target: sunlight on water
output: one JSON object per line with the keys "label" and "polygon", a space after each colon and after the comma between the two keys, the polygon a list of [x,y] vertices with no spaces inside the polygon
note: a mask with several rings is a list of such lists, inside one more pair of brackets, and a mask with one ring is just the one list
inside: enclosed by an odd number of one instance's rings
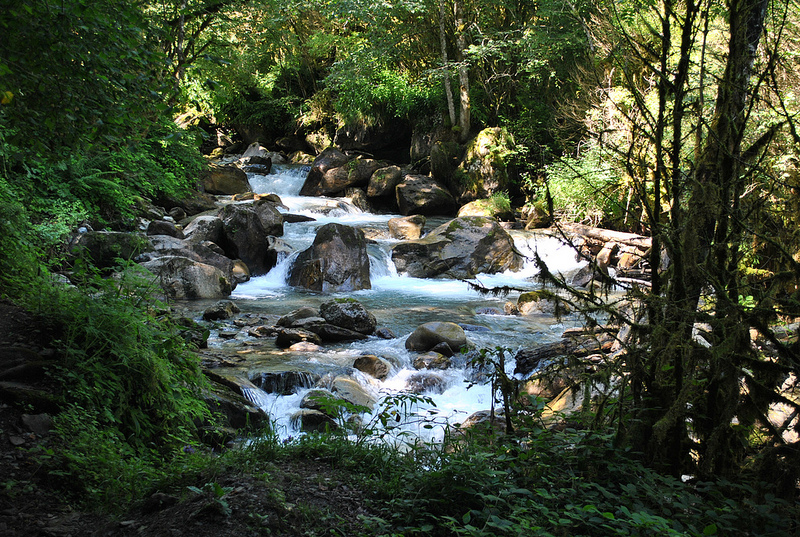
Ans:
{"label": "sunlight on water", "polygon": [[[350,367],[344,367],[377,397],[407,392],[417,376],[433,377],[436,388],[425,393],[436,405],[419,404],[401,429],[418,435],[425,440],[441,440],[445,423],[461,422],[475,412],[490,409],[492,396],[488,384],[470,386],[468,379],[473,370],[463,363],[444,371],[418,371],[411,366],[414,357],[404,348],[405,339],[418,325],[432,321],[452,321],[468,327],[467,339],[474,348],[494,348],[499,345],[509,349],[508,372],[513,372],[513,353],[528,344],[555,341],[571,320],[558,321],[545,315],[513,316],[502,314],[505,302],[515,302],[521,292],[540,288],[535,278],[539,271],[533,260],[536,251],[552,273],[571,274],[584,265],[576,260],[573,250],[551,235],[511,231],[518,251],[528,259],[521,271],[479,276],[473,281],[487,288],[508,286],[508,296],[485,296],[471,288],[466,282],[449,279],[421,279],[398,275],[391,259],[391,248],[399,241],[388,238],[387,221],[399,215],[377,215],[363,212],[343,198],[313,198],[298,196],[309,166],[275,166],[272,175],[250,176],[251,185],[258,193],[277,193],[286,207],[281,212],[310,216],[314,221],[285,224],[283,240],[294,251],[267,274],[238,285],[232,296],[244,312],[255,311],[283,314],[302,306],[318,307],[322,303],[338,296],[351,296],[360,301],[377,318],[379,326],[389,328],[398,337],[388,340],[373,338],[348,344],[326,345],[323,354],[302,355],[306,365],[319,359],[348,366],[361,354],[375,354],[394,364],[389,376],[383,383],[369,378]],[[325,295],[292,288],[285,283],[293,258],[311,245],[319,227],[331,221],[371,230],[369,247],[372,289],[340,294]],[[303,396],[308,390],[304,388],[291,395],[250,394],[250,399],[271,415],[283,437],[299,434],[289,417],[298,410]],[[427,430],[424,423],[431,423],[435,426]],[[366,422],[375,415],[363,417]]]}

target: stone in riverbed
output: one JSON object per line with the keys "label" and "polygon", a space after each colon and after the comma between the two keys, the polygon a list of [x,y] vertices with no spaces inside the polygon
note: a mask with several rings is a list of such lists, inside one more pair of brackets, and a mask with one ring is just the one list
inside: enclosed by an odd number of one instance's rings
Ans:
{"label": "stone in riverbed", "polygon": [[430,350],[440,343],[444,342],[448,344],[451,349],[458,350],[467,345],[466,335],[462,327],[452,322],[429,322],[418,327],[407,339],[405,345],[406,349],[419,352],[426,352]]}
{"label": "stone in riverbed", "polygon": [[371,288],[369,260],[364,233],[358,229],[336,223],[329,223],[320,228],[311,247],[300,253],[293,263],[289,273],[288,283],[292,286],[305,288],[316,291],[327,292],[351,291]]}

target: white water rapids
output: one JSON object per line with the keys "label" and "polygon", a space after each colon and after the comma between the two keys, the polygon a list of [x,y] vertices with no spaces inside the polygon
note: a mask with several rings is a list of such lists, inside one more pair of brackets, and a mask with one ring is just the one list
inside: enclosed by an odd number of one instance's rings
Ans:
{"label": "white water rapids", "polygon": [[[355,371],[350,372],[378,399],[407,389],[406,380],[417,371],[411,365],[414,356],[405,349],[405,339],[420,324],[433,321],[447,321],[484,327],[480,330],[467,331],[468,341],[477,348],[507,348],[507,369],[510,374],[514,370],[513,356],[519,348],[555,341],[574,320],[567,317],[559,321],[547,315],[514,316],[477,313],[480,308],[498,308],[501,312],[506,302],[515,302],[521,292],[515,291],[504,297],[483,296],[461,281],[442,279],[418,279],[398,275],[391,260],[391,247],[398,242],[388,237],[387,220],[400,215],[373,214],[362,212],[345,199],[302,197],[298,195],[309,167],[275,165],[270,175],[249,175],[255,193],[278,193],[290,213],[311,216],[315,221],[284,224],[284,240],[295,252],[282,260],[269,273],[239,285],[231,296],[244,312],[283,315],[302,306],[315,307],[340,295],[356,298],[377,318],[379,326],[389,328],[398,338],[387,340],[371,337],[362,341],[334,345],[326,344],[323,351],[303,354],[274,351],[283,360],[291,361],[301,370],[320,372],[351,367],[357,355],[372,354],[386,359],[394,365],[387,379],[381,382]],[[287,271],[295,255],[311,245],[318,227],[329,222],[336,222],[364,229],[372,242],[369,247],[372,289],[337,295],[324,295],[290,287],[286,282]],[[540,286],[533,280],[537,272],[532,255],[534,250],[545,260],[551,272],[571,273],[581,268],[572,250],[552,236],[511,230],[517,249],[529,258],[522,271],[480,276],[476,279],[486,287],[507,286],[530,291]],[[477,385],[468,389],[471,368],[456,361],[457,367],[436,373],[444,378],[445,390],[439,394],[427,394],[435,403],[438,423],[462,421],[474,412],[490,409],[492,396],[488,385]],[[290,420],[308,389],[304,388],[289,395],[269,394],[262,391],[249,397],[270,414],[283,438],[298,434]],[[425,428],[412,415],[404,427],[427,440],[436,440],[442,433],[442,427]],[[428,232],[448,218],[429,218],[424,230]],[[230,343],[214,337],[213,331],[209,345],[224,346]],[[430,408],[420,404],[415,411],[426,417]]]}

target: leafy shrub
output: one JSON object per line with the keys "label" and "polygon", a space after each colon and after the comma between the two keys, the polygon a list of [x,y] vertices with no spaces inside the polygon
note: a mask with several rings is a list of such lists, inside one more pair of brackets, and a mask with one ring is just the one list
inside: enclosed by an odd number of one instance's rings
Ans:
{"label": "leafy shrub", "polygon": [[624,215],[624,193],[622,179],[613,166],[613,160],[597,148],[592,148],[577,158],[563,157],[546,168],[546,185],[541,185],[535,188],[537,201],[545,201],[547,188],[553,201],[554,211],[557,217],[566,221],[581,221],[597,225],[603,224],[611,227],[621,222]]}

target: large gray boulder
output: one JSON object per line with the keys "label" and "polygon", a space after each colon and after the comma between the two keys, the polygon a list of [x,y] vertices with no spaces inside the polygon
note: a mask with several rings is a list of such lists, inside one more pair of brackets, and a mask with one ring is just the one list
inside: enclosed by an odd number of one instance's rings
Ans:
{"label": "large gray boulder", "polygon": [[404,240],[415,240],[420,238],[426,222],[425,216],[421,215],[412,215],[412,216],[393,218],[387,222],[390,235],[392,238]]}
{"label": "large gray boulder", "polygon": [[315,168],[311,170],[301,190],[301,195],[314,196],[331,196],[343,193],[348,188],[367,186],[374,172],[385,165],[379,162],[371,159],[357,158],[349,161],[345,164],[328,170],[323,173],[312,173]]}
{"label": "large gray boulder", "polygon": [[329,292],[350,291],[371,288],[370,275],[370,267],[365,236],[361,230],[336,223],[329,223],[319,228],[312,246],[299,254],[293,263],[289,273],[289,284],[296,287],[303,287],[314,291]]}
{"label": "large gray boulder", "polygon": [[395,192],[399,212],[403,215],[421,214],[426,215],[443,215],[447,216],[455,214],[458,207],[454,198],[450,192],[435,180],[427,176],[419,175],[406,175],[401,183],[397,185]]}
{"label": "large gray boulder", "polygon": [[462,327],[457,324],[450,322],[428,322],[418,327],[407,339],[405,343],[406,349],[417,352],[427,352],[442,343],[446,343],[454,352],[457,352],[463,347],[467,345],[467,340],[465,332]]}
{"label": "large gray boulder", "polygon": [[452,220],[434,229],[423,238],[415,241],[405,241],[394,246],[392,253],[392,259],[399,273],[406,273],[413,277],[429,278],[438,276],[446,273],[456,278],[471,278],[480,273],[494,273],[520,270],[524,263],[524,258],[516,249],[511,237],[495,219],[483,217],[460,217]]}
{"label": "large gray boulder", "polygon": [[232,292],[232,284],[221,270],[213,266],[192,260],[186,257],[174,256],[163,256],[140,264],[154,274],[155,282],[159,284],[169,298],[174,299],[210,299],[227,297]]}
{"label": "large gray boulder", "polygon": [[201,243],[205,241],[209,241],[219,245],[222,240],[223,234],[223,224],[222,219],[214,215],[200,215],[195,218],[185,227],[184,232],[185,237],[195,243]]}
{"label": "large gray boulder", "polygon": [[376,169],[370,178],[368,183],[366,193],[368,197],[372,198],[376,197],[391,196],[395,195],[395,189],[402,179],[402,170],[397,166],[392,165],[387,167]]}
{"label": "large gray boulder", "polygon": [[275,264],[275,256],[270,254],[269,234],[262,222],[262,216],[251,203],[226,205],[219,213],[223,224],[223,236],[219,243],[227,256],[233,259],[241,259],[248,267],[252,275],[266,274]]}
{"label": "large gray boulder", "polygon": [[223,165],[209,164],[209,168],[201,174],[201,180],[203,188],[206,193],[220,195],[230,195],[248,192],[252,190],[245,172],[233,165]]}
{"label": "large gray boulder", "polygon": [[250,276],[242,277],[237,268],[237,262],[207,246],[214,243],[197,243],[166,236],[150,236],[150,242],[152,246],[152,251],[141,256],[137,260],[149,261],[159,257],[170,256],[187,258],[193,262],[206,264],[215,267],[221,271],[234,289],[236,284],[247,280]]}

